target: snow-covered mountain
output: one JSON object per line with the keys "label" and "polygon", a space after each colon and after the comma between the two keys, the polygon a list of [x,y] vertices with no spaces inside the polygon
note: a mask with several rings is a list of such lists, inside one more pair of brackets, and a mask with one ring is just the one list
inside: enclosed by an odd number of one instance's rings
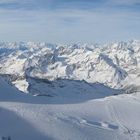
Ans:
{"label": "snow-covered mountain", "polygon": [[[42,140],[119,140],[140,140],[140,109],[140,59],[140,41],[132,40],[134,41],[114,43],[104,45],[92,44],[55,45],[44,43],[23,42],[15,43],[0,43],[0,139],[5,140],[23,140],[27,139]],[[124,93],[133,93],[131,94],[122,94]]]}
{"label": "snow-covered mountain", "polygon": [[11,78],[12,83],[20,90],[24,92],[28,92],[29,87],[31,88],[28,78],[45,79],[52,82],[58,79],[77,80],[81,81],[83,80],[89,83],[95,83],[97,82],[103,84],[112,88],[121,89],[133,85],[132,81],[135,79],[139,79],[140,71],[139,73],[140,65],[140,41],[134,40],[127,42],[122,42],[107,44],[102,46],[97,44],[83,44],[61,45],[56,45],[44,43],[23,42],[15,43],[0,43],[0,74],[11,75],[12,79]]}

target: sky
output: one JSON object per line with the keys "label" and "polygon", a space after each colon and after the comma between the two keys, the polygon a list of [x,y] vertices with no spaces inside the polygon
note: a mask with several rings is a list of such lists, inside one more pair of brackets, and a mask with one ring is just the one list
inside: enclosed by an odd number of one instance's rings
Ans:
{"label": "sky", "polygon": [[140,0],[0,0],[0,41],[31,41],[38,42],[61,43],[74,43],[78,42],[87,43],[105,43],[115,41],[124,41],[134,39],[140,39]]}

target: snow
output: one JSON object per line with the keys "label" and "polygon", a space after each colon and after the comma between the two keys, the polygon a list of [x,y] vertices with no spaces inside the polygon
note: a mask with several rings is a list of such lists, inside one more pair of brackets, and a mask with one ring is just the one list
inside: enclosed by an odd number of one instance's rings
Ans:
{"label": "snow", "polygon": [[[126,94],[97,99],[90,99],[84,102],[67,104],[60,103],[59,98],[52,99],[49,103],[47,98],[45,103],[40,101],[45,99],[41,97],[35,97],[21,94],[17,93],[17,90],[5,83],[1,80],[0,84],[3,84],[0,88],[1,93],[0,96],[2,101],[0,103],[0,112],[1,116],[0,123],[1,124],[0,131],[0,136],[8,137],[9,135],[13,139],[17,140],[20,139],[22,140],[27,139],[40,139],[44,140],[48,139],[64,140],[68,139],[71,140],[75,139],[78,140],[83,140],[87,139],[92,140],[92,139],[99,140],[105,139],[106,140],[118,139],[125,140],[139,139],[140,131],[139,120],[140,110],[139,112],[140,102],[139,104],[140,97],[132,95],[126,95]],[[15,101],[12,100],[12,97],[7,96],[3,100],[3,93],[7,93],[10,89],[9,95],[11,93]],[[27,104],[28,98],[31,98]]]}
{"label": "snow", "polygon": [[[123,42],[119,42],[108,44],[102,46],[97,44],[83,44],[63,45],[59,45],[43,43],[26,42],[12,43],[1,43],[0,50],[0,58],[1,56],[0,65],[0,74],[16,74],[17,76],[24,77],[26,76],[47,79],[52,81],[59,78],[63,79],[82,80],[92,83],[98,82],[110,87],[115,88],[123,88],[125,81],[134,77],[138,77],[139,72],[138,73],[135,71],[139,71],[140,66],[140,51],[139,47],[140,45],[140,41],[134,40],[133,41]],[[12,81],[18,89],[24,92],[29,92],[25,90],[28,88],[21,87],[28,84],[26,78],[21,81],[21,85],[18,80],[18,82]],[[25,81],[25,84],[22,82]]]}
{"label": "snow", "polygon": [[0,43],[0,92],[0,139],[23,140],[27,139],[42,140],[140,140],[140,108],[139,73],[140,51],[140,42],[135,40],[136,41],[122,42],[110,44],[100,47],[97,45],[79,44],[62,46],[64,45],[55,45],[44,43],[36,43],[30,42],[26,43],[22,42],[18,43]]}

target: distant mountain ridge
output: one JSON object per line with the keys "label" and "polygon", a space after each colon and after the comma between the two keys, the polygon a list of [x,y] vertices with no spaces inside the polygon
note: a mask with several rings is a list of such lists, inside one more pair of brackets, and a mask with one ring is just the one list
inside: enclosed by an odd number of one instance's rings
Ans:
{"label": "distant mountain ridge", "polygon": [[42,79],[46,79],[50,81],[53,81],[57,79],[82,80],[84,80],[89,83],[94,83],[98,82],[113,88],[123,88],[129,85],[133,84],[134,80],[139,79],[140,71],[139,73],[140,67],[140,41],[136,40],[125,42],[120,42],[107,44],[102,46],[97,44],[90,45],[86,44],[61,45],[42,43],[27,42],[11,43],[0,43],[0,74],[16,75],[17,79],[11,81],[16,87],[22,91],[27,92],[29,84],[26,78],[27,77],[37,78]]}

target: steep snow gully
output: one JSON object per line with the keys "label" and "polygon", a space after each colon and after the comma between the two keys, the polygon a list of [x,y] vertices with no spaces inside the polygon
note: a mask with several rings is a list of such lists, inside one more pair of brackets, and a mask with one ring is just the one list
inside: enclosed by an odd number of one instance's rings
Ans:
{"label": "steep snow gully", "polygon": [[97,44],[90,45],[86,44],[60,45],[56,45],[44,43],[23,42],[17,43],[0,43],[0,139],[3,140],[32,140],[30,139],[39,140],[140,140],[140,83],[140,41],[136,40],[131,41],[107,44],[102,46]]}

